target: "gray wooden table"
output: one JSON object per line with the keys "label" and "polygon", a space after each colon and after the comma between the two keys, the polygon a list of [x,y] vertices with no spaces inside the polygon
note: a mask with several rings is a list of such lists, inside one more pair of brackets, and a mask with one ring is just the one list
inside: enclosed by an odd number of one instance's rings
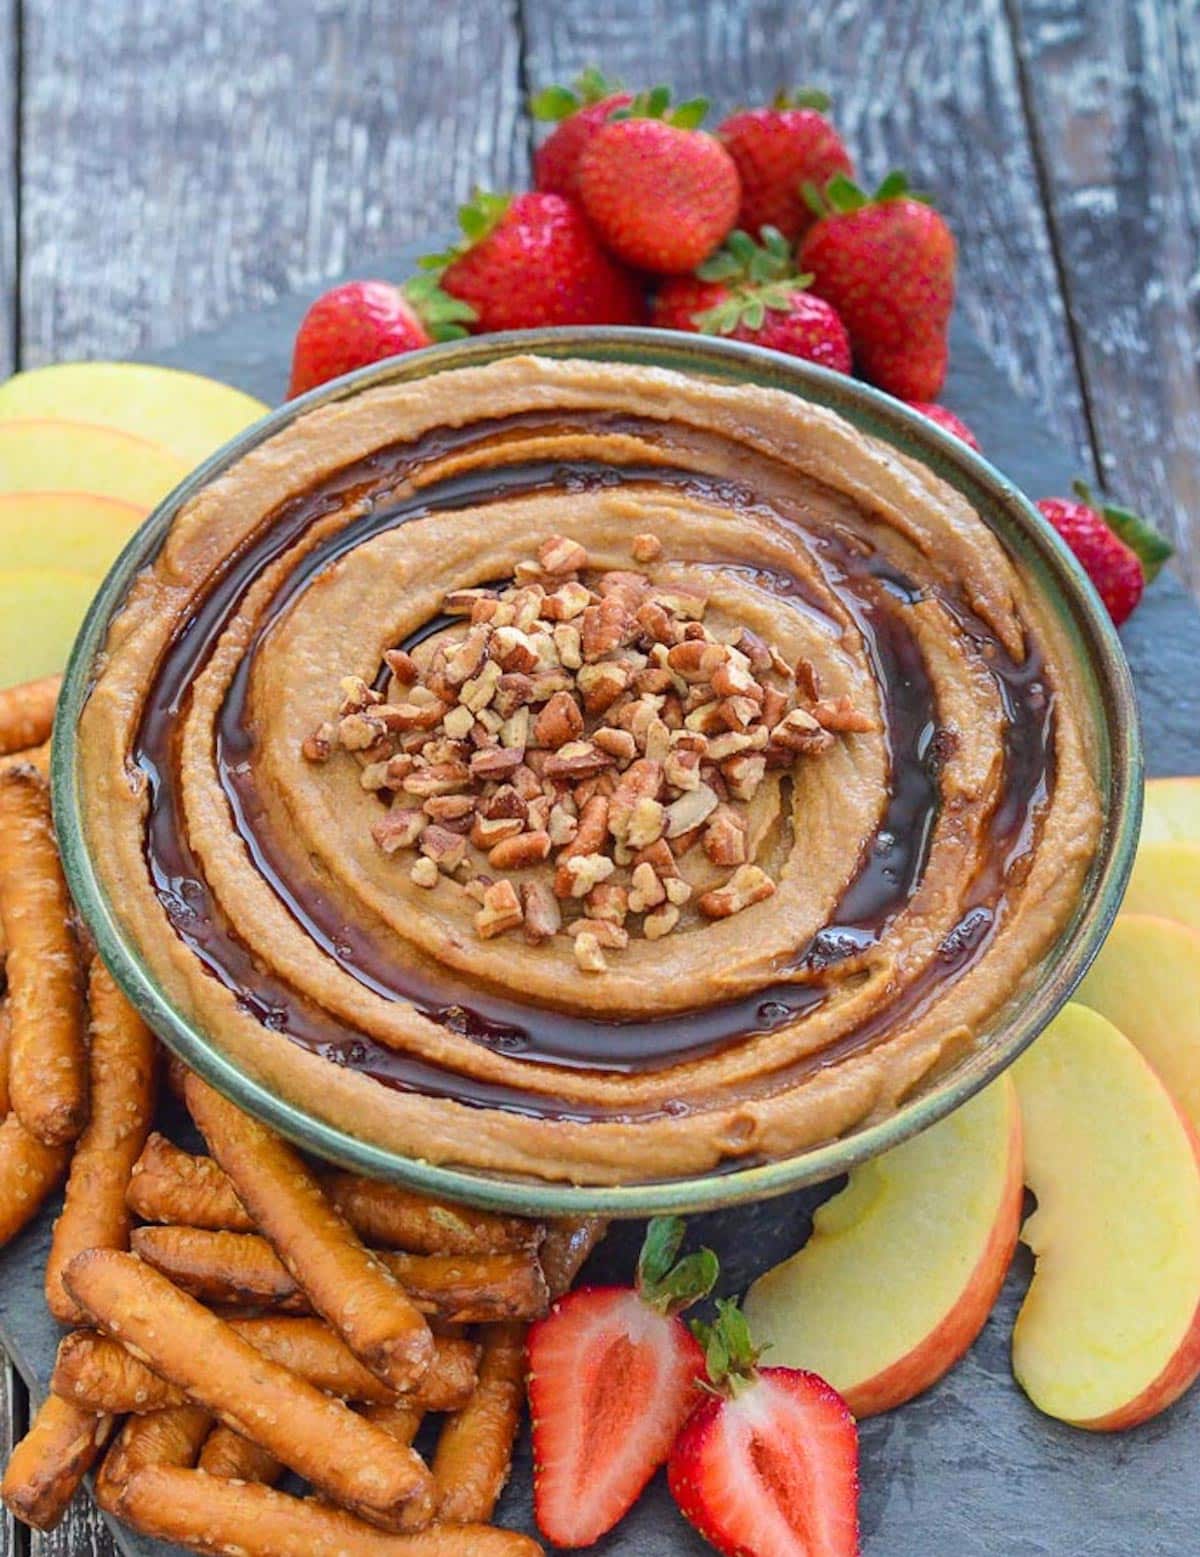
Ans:
{"label": "gray wooden table", "polygon": [[[936,196],[961,241],[960,307],[1009,377],[1088,474],[1152,514],[1177,543],[1184,579],[1200,588],[1200,0],[831,0],[810,7],[779,0],[105,0],[0,0],[0,372],[67,358],[138,355],[337,272],[372,269],[372,257],[439,226],[476,183],[498,189],[526,183],[533,132],[523,104],[530,86],[567,77],[591,61],[638,84],[670,79],[686,96],[703,91],[721,110],[791,83],[818,83],[833,93],[836,117],[872,181],[897,164]],[[98,1521],[85,1509],[32,1551],[110,1557],[112,1546]],[[25,1406],[10,1379],[0,1409],[0,1454]],[[23,1538],[0,1526],[0,1555],[27,1551]]]}

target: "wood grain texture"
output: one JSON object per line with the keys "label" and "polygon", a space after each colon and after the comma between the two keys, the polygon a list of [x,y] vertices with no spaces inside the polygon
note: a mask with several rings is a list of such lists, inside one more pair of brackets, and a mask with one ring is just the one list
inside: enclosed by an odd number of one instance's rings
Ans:
{"label": "wood grain texture", "polygon": [[0,0],[0,377],[7,375],[15,366],[18,257],[17,242],[19,189],[19,59],[20,39],[18,19],[19,0]]}
{"label": "wood grain texture", "polygon": [[27,366],[67,357],[132,355],[347,268],[442,222],[477,180],[507,185],[527,166],[526,131],[519,111],[517,30],[511,5],[487,0],[291,0],[190,0],[186,5],[143,0],[24,0],[25,57],[22,336]]}
{"label": "wood grain texture", "polygon": [[709,124],[735,104],[767,97],[780,85],[814,83],[833,96],[833,113],[866,177],[875,183],[892,166],[905,167],[915,186],[931,192],[951,223],[960,244],[959,293],[961,310],[1004,368],[1016,392],[1033,401],[1057,435],[1086,463],[1088,439],[1046,222],[1037,195],[1036,172],[1019,90],[1015,52],[1002,0],[947,5],[941,0],[843,0],[818,6],[798,6],[787,0],[729,0],[706,7],[679,5],[676,0],[607,0],[603,6],[558,0],[524,0],[522,10],[531,85],[566,79],[591,62],[636,84],[669,80],[684,97],[702,92],[715,104]]}
{"label": "wood grain texture", "polygon": [[1101,456],[1103,475],[1115,494],[1143,509],[1170,533],[1180,549],[1180,568],[1193,590],[1200,586],[1200,115],[1200,4],[1191,0],[1011,0],[1020,24],[1025,75],[1077,341],[1084,391]]}

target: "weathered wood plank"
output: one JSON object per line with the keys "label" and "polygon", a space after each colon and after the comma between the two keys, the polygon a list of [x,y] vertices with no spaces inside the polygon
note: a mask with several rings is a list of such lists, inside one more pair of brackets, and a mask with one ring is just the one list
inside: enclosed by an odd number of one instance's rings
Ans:
{"label": "weathered wood plank", "polygon": [[18,0],[0,0],[0,379],[15,367],[18,260],[18,224],[19,54]]}
{"label": "weathered wood plank", "polygon": [[1083,373],[1084,386],[1107,483],[1166,527],[1179,547],[1181,569],[1193,590],[1200,584],[1200,125],[1195,109],[1200,92],[1200,5],[1191,0],[1014,0],[1022,31],[1021,48]]}
{"label": "weathered wood plank", "polygon": [[570,78],[584,64],[595,63],[633,83],[670,80],[685,96],[703,92],[720,113],[739,102],[765,99],[781,84],[813,83],[831,92],[836,120],[872,182],[893,166],[906,167],[915,186],[931,191],[948,217],[960,242],[960,307],[1006,371],[1016,391],[1031,398],[1062,440],[1085,460],[1089,443],[1020,94],[1015,56],[1002,0],[948,6],[940,0],[884,0],[828,6],[796,6],[784,0],[731,0],[701,9],[665,0],[611,0],[601,8],[586,0],[523,0],[531,84]]}
{"label": "weathered wood plank", "polygon": [[25,0],[25,137],[22,338],[28,364],[66,357],[131,354],[209,326],[223,317],[349,268],[445,221],[477,180],[507,185],[526,165],[526,132],[519,110],[517,28],[510,8],[463,0],[355,0],[314,6],[273,0],[199,0],[182,6],[146,0]]}

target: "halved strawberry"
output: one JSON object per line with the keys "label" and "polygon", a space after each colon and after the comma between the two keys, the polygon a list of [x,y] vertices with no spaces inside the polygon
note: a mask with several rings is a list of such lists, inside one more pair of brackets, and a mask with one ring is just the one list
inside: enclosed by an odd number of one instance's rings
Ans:
{"label": "halved strawberry", "polygon": [[534,1508],[540,1530],[556,1546],[572,1548],[591,1545],[616,1524],[636,1500],[656,1469],[665,1462],[677,1432],[698,1399],[698,1384],[705,1372],[704,1352],[679,1315],[681,1310],[710,1291],[719,1269],[712,1251],[702,1250],[674,1264],[685,1228],[679,1218],[658,1218],[650,1223],[639,1263],[637,1287],[580,1288],[564,1296],[529,1332],[527,1350],[534,1463]]}
{"label": "halved strawberry", "polygon": [[671,1450],[668,1466],[669,1487],[684,1516],[726,1557],[855,1557],[858,1551],[858,1453],[856,1424],[843,1400],[832,1387],[814,1374],[783,1367],[759,1368],[744,1316],[734,1303],[722,1302],[714,1326],[700,1329],[707,1342],[708,1369],[713,1391],[690,1416]]}

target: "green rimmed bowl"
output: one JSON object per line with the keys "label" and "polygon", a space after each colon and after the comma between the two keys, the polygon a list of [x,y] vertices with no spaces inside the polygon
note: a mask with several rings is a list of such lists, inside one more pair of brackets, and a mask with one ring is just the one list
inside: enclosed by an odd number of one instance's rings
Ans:
{"label": "green rimmed bowl", "polygon": [[[423,1191],[525,1214],[564,1215],[589,1211],[631,1216],[663,1211],[692,1211],[756,1200],[829,1178],[905,1139],[954,1109],[1005,1068],[1052,1018],[1082,977],[1115,916],[1132,862],[1140,819],[1141,757],[1135,700],[1125,659],[1106,612],[1072,556],[1013,485],[965,445],[893,399],[846,377],[756,347],[670,332],[616,328],[517,332],[456,342],[386,362],[323,387],[264,419],[206,462],[160,506],[135,536],[101,588],[78,638],[64,682],[53,760],[54,809],[69,884],[106,964],[134,1004],[173,1051],[214,1086],[305,1148],[343,1165]],[[1098,742],[1096,774],[1105,810],[1101,839],[1075,913],[1040,966],[1040,980],[999,1014],[982,1040],[884,1120],[787,1159],[684,1179],[613,1187],[565,1186],[432,1165],[357,1139],[275,1095],[226,1056],[171,1003],[122,929],[88,855],[74,733],[90,687],[93,666],[136,573],[153,557],[182,506],[241,456],[308,410],[386,383],[411,382],[440,371],[530,353],[660,367],[727,382],[770,386],[832,409],[858,428],[926,464],[966,496],[1053,608],[1073,643]]]}

